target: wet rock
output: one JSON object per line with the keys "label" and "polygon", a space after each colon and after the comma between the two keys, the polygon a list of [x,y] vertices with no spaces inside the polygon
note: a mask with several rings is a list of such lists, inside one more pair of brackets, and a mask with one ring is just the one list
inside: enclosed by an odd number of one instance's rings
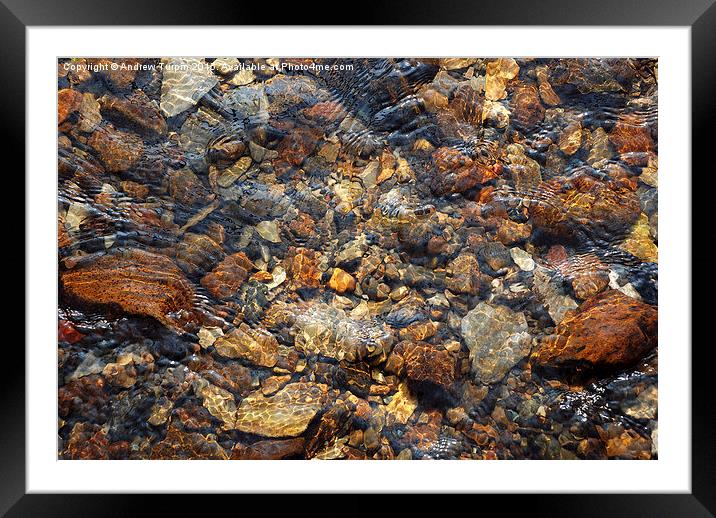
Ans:
{"label": "wet rock", "polygon": [[564,237],[573,236],[578,229],[609,239],[622,235],[636,222],[641,211],[638,196],[630,187],[618,182],[602,182],[583,175],[568,179],[555,179],[541,184],[530,206],[529,210],[533,225],[547,233]]}
{"label": "wet rock", "polygon": [[639,219],[633,227],[620,247],[641,260],[649,262],[658,262],[658,249],[656,245],[652,240],[651,231],[649,220],[645,213],[641,213]]}
{"label": "wet rock", "polygon": [[69,115],[79,110],[82,100],[82,95],[79,91],[68,88],[58,91],[58,124],[62,123],[67,119]]}
{"label": "wet rock", "polygon": [[256,267],[253,264],[243,252],[239,252],[228,256],[223,260],[209,273],[204,276],[201,280],[201,285],[205,287],[215,298],[224,300],[230,298],[236,294],[248,277],[250,272]]}
{"label": "wet rock", "polygon": [[449,391],[456,379],[456,362],[449,352],[431,345],[424,342],[407,342],[403,341],[396,345],[392,353],[403,357],[405,373],[409,380],[416,382],[430,382]]}
{"label": "wet rock", "polygon": [[472,365],[472,371],[477,381],[484,383],[493,383],[502,379],[508,371],[530,352],[531,344],[531,339],[524,314],[515,312],[504,306],[489,304],[485,302],[481,302],[462,319],[461,330],[464,340],[470,351],[470,358]]}
{"label": "wet rock", "polygon": [[153,317],[163,324],[174,329],[181,329],[194,315],[193,301],[194,289],[179,268],[169,258],[136,249],[132,249],[123,254],[104,255],[89,263],[61,273],[61,280],[64,292],[89,304],[114,304],[129,313]]}
{"label": "wet rock", "polygon": [[541,103],[537,88],[532,85],[527,85],[517,89],[513,94],[510,101],[511,114],[512,120],[517,127],[525,131],[532,129],[544,119],[545,110]]}
{"label": "wet rock", "polygon": [[294,439],[274,440],[264,440],[248,445],[237,443],[231,451],[231,460],[278,460],[298,456],[304,452],[305,439],[301,438],[292,438]]}
{"label": "wet rock", "polygon": [[170,426],[164,439],[156,444],[152,450],[151,459],[174,460],[191,460],[195,459],[210,460],[225,460],[229,458],[228,453],[216,442],[216,437],[212,435],[206,436],[199,433],[185,432],[174,426]]}
{"label": "wet rock", "polygon": [[473,295],[477,294],[480,288],[480,271],[478,261],[474,255],[463,253],[458,256],[447,268],[448,276],[446,280],[446,287],[454,293],[465,293]]}
{"label": "wet rock", "polygon": [[162,62],[163,68],[163,77],[160,106],[163,113],[168,117],[174,116],[192,107],[212,88],[218,83],[218,79],[203,60],[195,58],[163,58]]}
{"label": "wet rock", "polygon": [[534,284],[536,293],[544,305],[553,321],[558,324],[564,319],[568,312],[575,309],[579,306],[569,295],[565,294],[559,285],[552,280],[552,276],[548,271],[543,268],[538,267],[534,272]]}
{"label": "wet rock", "polygon": [[501,58],[487,63],[485,81],[485,96],[487,100],[496,101],[503,99],[506,95],[506,87],[507,83],[518,75],[520,68],[516,61],[511,58]]}
{"label": "wet rock", "polygon": [[112,95],[106,95],[99,99],[102,112],[105,116],[117,124],[129,127],[144,137],[155,138],[163,136],[167,133],[167,126],[158,109],[142,90],[136,90],[130,95],[121,97]]}
{"label": "wet rock", "polygon": [[274,395],[266,398],[261,392],[251,394],[242,401],[236,413],[235,428],[243,432],[270,437],[294,437],[302,434],[319,411],[325,407],[332,397],[328,387],[323,384],[299,382],[288,385]]}
{"label": "wet rock", "polygon": [[243,323],[241,325],[225,335],[218,337],[213,344],[218,354],[233,359],[240,358],[257,365],[265,367],[272,367],[277,364],[278,356],[278,343],[275,337],[265,330],[261,329],[253,329]]}
{"label": "wet rock", "polygon": [[621,116],[609,134],[609,138],[616,150],[622,157],[624,161],[631,165],[635,165],[644,162],[644,154],[653,151],[655,146],[649,127],[638,117],[630,114],[626,114]]}
{"label": "wet rock", "polygon": [[224,258],[225,254],[223,248],[210,237],[204,234],[192,233],[187,232],[184,236],[182,240],[176,247],[176,264],[189,275],[195,275],[205,271],[211,270],[213,266]]}
{"label": "wet rock", "polygon": [[558,326],[555,334],[544,339],[531,358],[534,363],[554,367],[572,367],[596,369],[614,369],[632,364],[657,345],[657,311],[654,307],[629,297],[616,290],[609,290],[583,303],[572,317],[565,318]]}
{"label": "wet rock", "polygon": [[319,254],[313,250],[300,247],[296,248],[290,247],[283,266],[287,274],[297,286],[316,287],[320,286],[320,280],[322,276],[322,272],[318,269],[318,262]]}
{"label": "wet rock", "polygon": [[189,169],[176,170],[168,173],[168,181],[169,195],[179,203],[189,206],[208,203],[209,193],[197,176]]}
{"label": "wet rock", "polygon": [[335,268],[328,284],[330,288],[339,293],[354,292],[356,285],[356,280],[349,274],[339,268]]}
{"label": "wet rock", "polygon": [[133,134],[124,132],[116,129],[110,125],[96,128],[88,142],[89,145],[96,150],[102,163],[108,172],[119,173],[128,171],[137,165],[142,157],[144,146],[141,138]]}

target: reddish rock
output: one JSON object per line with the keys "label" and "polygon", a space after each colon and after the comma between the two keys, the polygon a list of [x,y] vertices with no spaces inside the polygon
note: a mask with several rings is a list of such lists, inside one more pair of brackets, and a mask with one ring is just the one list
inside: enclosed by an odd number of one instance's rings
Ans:
{"label": "reddish rock", "polygon": [[99,99],[102,112],[106,117],[119,124],[128,126],[144,137],[156,138],[167,134],[167,125],[158,108],[141,90],[135,90],[131,95],[123,96],[106,95]]}
{"label": "reddish rock", "polygon": [[395,346],[393,354],[400,356],[404,359],[404,370],[408,379],[412,381],[433,383],[449,390],[456,379],[456,362],[449,352],[424,342],[410,342],[404,341]]}
{"label": "reddish rock", "polygon": [[300,166],[307,157],[315,150],[319,136],[316,131],[307,127],[301,126],[290,131],[282,140],[276,148],[280,159],[284,160],[294,166]]}
{"label": "reddish rock", "polygon": [[557,178],[540,184],[529,209],[533,225],[547,233],[562,237],[572,236],[575,231],[588,229],[610,238],[625,234],[637,220],[641,212],[639,198],[633,190],[619,181],[603,182],[586,175],[573,178]]}
{"label": "reddish rock", "polygon": [[82,94],[78,91],[69,88],[67,89],[58,90],[58,124],[60,124],[66,120],[70,115],[78,110],[82,101]]}
{"label": "reddish rock", "polygon": [[515,125],[524,131],[532,129],[544,120],[545,110],[540,100],[538,89],[532,85],[527,85],[519,88],[513,93],[510,103],[512,114],[512,119]]}
{"label": "reddish rock", "polygon": [[626,114],[621,116],[610,133],[609,138],[613,144],[617,152],[621,154],[624,161],[631,165],[645,165],[648,160],[647,153],[654,151],[655,145],[649,128],[643,120],[636,115]]}
{"label": "reddish rock", "polygon": [[61,281],[65,293],[86,303],[95,304],[109,304],[119,306],[124,312],[153,317],[168,327],[180,330],[193,315],[193,302],[194,290],[180,269],[167,257],[136,249],[130,249],[126,253],[105,255],[89,263],[61,273]]}
{"label": "reddish rock", "polygon": [[84,336],[82,333],[78,332],[70,322],[65,320],[59,320],[58,325],[58,340],[61,342],[66,342],[72,344],[76,343],[81,340]]}
{"label": "reddish rock", "polygon": [[228,299],[237,293],[241,286],[247,279],[250,271],[255,268],[253,264],[243,251],[226,257],[214,270],[203,277],[201,283],[213,296],[219,299]]}
{"label": "reddish rock", "polygon": [[142,157],[144,149],[142,139],[136,135],[118,130],[108,124],[107,126],[99,127],[94,131],[88,142],[90,146],[96,150],[102,163],[108,172],[118,173],[131,170],[137,165]]}
{"label": "reddish rock", "polygon": [[286,258],[284,261],[284,267],[288,275],[298,286],[315,287],[319,287],[322,274],[318,267],[318,260],[319,254],[315,251],[311,249],[290,247]]}
{"label": "reddish rock", "polygon": [[305,439],[299,437],[295,438],[282,440],[267,440],[259,441],[250,445],[245,445],[238,443],[232,448],[230,459],[235,460],[277,460],[299,456],[303,453]]}
{"label": "reddish rock", "polygon": [[498,176],[502,167],[495,163],[491,164],[486,160],[476,161],[463,154],[459,150],[447,147],[437,148],[433,155],[433,162],[435,166],[435,174],[432,179],[431,188],[435,194],[440,195],[464,192],[490,180]]}
{"label": "reddish rock", "polygon": [[557,326],[556,333],[545,338],[539,348],[530,358],[533,363],[553,367],[586,367],[600,369],[613,369],[633,364],[658,344],[658,310],[654,307],[631,298],[616,290],[610,290],[590,299],[582,304],[572,316],[566,318]]}
{"label": "reddish rock", "polygon": [[93,424],[84,422],[80,422],[75,424],[70,433],[66,447],[63,453],[63,458],[74,460],[88,460],[109,459],[109,454],[108,449],[109,443],[106,434],[100,426]]}
{"label": "reddish rock", "polygon": [[66,418],[72,415],[82,416],[84,418],[97,418],[100,412],[104,410],[109,397],[109,395],[105,388],[106,384],[104,378],[98,375],[91,375],[82,377],[63,386],[58,389],[58,412],[60,417]]}

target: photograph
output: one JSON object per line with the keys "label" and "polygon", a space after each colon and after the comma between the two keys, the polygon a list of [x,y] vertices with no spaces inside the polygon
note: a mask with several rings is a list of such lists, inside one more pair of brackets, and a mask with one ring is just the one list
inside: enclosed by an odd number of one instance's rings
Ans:
{"label": "photograph", "polygon": [[66,56],[56,57],[56,278],[56,460],[651,460],[658,462],[659,148],[659,56],[599,57],[476,57]]}

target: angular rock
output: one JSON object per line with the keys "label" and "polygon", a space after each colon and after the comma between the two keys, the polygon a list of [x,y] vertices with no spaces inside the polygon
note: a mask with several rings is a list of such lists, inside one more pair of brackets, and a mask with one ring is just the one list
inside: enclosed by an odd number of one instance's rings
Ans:
{"label": "angular rock", "polygon": [[218,354],[226,357],[235,359],[239,358],[259,366],[268,367],[272,367],[277,364],[278,356],[278,343],[275,337],[267,331],[262,329],[253,329],[244,323],[225,335],[217,338],[213,344]]}
{"label": "angular rock", "polygon": [[627,296],[616,290],[609,290],[583,303],[573,316],[565,318],[557,327],[555,334],[544,339],[531,358],[532,362],[539,365],[562,368],[572,367],[604,370],[608,369],[612,370],[633,364],[658,344],[658,312],[656,308]]}
{"label": "angular rock", "polygon": [[462,319],[461,330],[464,340],[470,351],[470,358],[476,381],[487,384],[499,381],[523,358],[530,353],[531,339],[524,314],[515,312],[504,306],[481,302]]}
{"label": "angular rock", "polygon": [[133,134],[124,132],[116,129],[110,125],[99,127],[92,133],[92,135],[87,143],[96,150],[102,163],[108,172],[118,173],[128,171],[137,165],[142,157],[144,148],[141,138]]}
{"label": "angular rock", "polygon": [[235,429],[243,432],[270,437],[295,437],[302,434],[319,411],[325,407],[332,397],[327,385],[315,383],[297,382],[286,386],[273,396],[266,397],[259,391],[254,393],[243,399],[236,413]]}
{"label": "angular rock", "polygon": [[152,317],[168,327],[181,330],[194,315],[193,300],[195,290],[179,268],[167,257],[136,249],[130,249],[126,253],[105,255],[89,263],[61,273],[61,280],[64,292],[87,303],[94,304],[111,304],[119,306],[124,312]]}
{"label": "angular rock", "polygon": [[253,264],[243,252],[239,252],[226,257],[209,273],[204,276],[201,280],[201,285],[209,291],[215,298],[223,300],[233,297],[239,290],[248,277],[250,271],[256,268]]}

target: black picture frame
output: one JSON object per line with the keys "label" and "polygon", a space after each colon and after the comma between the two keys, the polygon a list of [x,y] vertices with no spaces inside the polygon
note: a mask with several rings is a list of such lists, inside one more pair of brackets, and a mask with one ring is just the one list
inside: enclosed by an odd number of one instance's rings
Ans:
{"label": "black picture frame", "polygon": [[[186,0],[66,0],[62,2],[47,0],[0,0],[0,72],[5,102],[0,123],[5,151],[21,158],[14,175],[24,168],[24,156],[14,150],[25,149],[25,107],[28,102],[25,92],[26,47],[25,32],[27,26],[59,25],[188,25],[305,24],[468,25],[691,26],[692,114],[692,170],[711,174],[713,167],[709,167],[713,133],[709,125],[716,115],[716,9],[715,0],[507,0],[503,2],[482,2],[463,0],[441,3],[422,0],[398,1],[385,5],[357,4],[342,14],[333,3],[289,4],[275,7],[282,12],[279,19],[263,3],[215,2],[190,2]],[[509,504],[510,513],[528,512],[540,516],[716,516],[716,433],[712,378],[713,354],[709,341],[675,345],[692,352],[692,492],[688,494],[481,495],[478,508],[487,509],[485,499],[502,506]],[[25,354],[19,346],[5,343],[5,362],[13,365],[3,373],[4,388],[0,393],[0,406],[3,424],[0,428],[0,512],[9,516],[129,516],[144,508],[139,495],[25,495]],[[161,504],[166,515],[174,505],[188,512],[186,499],[175,497]],[[670,171],[669,174],[690,175],[691,171]],[[31,307],[24,323],[31,325]]]}

